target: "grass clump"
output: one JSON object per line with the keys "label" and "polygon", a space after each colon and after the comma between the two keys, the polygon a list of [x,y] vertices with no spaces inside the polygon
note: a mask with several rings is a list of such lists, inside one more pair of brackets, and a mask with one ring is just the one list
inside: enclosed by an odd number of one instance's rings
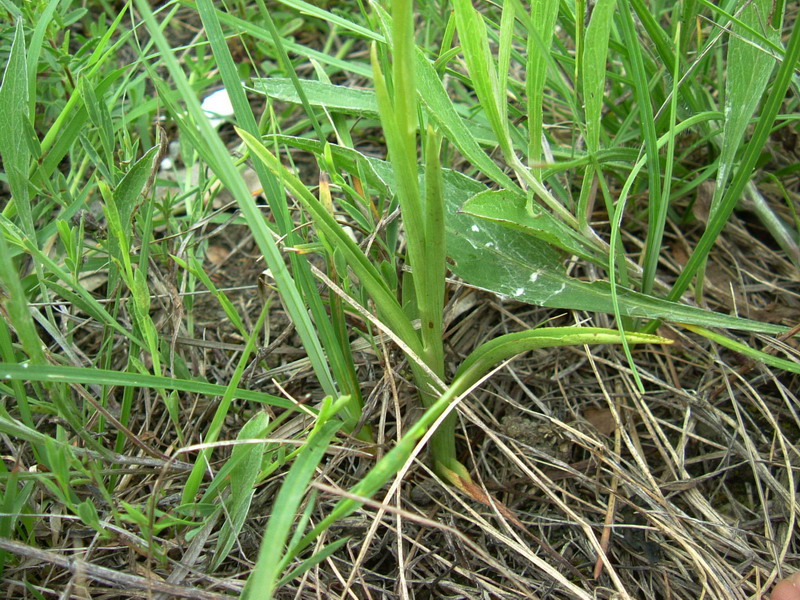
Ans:
{"label": "grass clump", "polygon": [[[0,220],[0,428],[6,450],[0,469],[0,568],[12,596],[307,597],[485,597],[749,598],[765,592],[794,558],[797,355],[797,149],[792,147],[800,40],[791,7],[756,1],[717,6],[703,2],[645,4],[638,0],[487,4],[396,1],[352,6],[334,2],[146,3],[3,3],[0,54],[6,58],[0,97],[3,204]],[[223,87],[233,112],[213,123],[201,100]]]}

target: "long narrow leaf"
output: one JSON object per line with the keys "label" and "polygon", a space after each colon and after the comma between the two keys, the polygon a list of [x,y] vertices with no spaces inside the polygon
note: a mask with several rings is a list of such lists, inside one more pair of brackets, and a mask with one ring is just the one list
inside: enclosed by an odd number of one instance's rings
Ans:
{"label": "long narrow leaf", "polygon": [[[9,380],[74,383],[89,385],[97,385],[174,390],[211,396],[222,396],[228,387],[201,381],[181,379],[137,373],[132,373],[92,368],[38,365],[35,369],[21,364],[0,363],[0,378]],[[297,408],[295,404],[284,398],[257,391],[234,388],[233,397],[292,410]]]}
{"label": "long narrow leaf", "polygon": [[342,424],[337,421],[329,421],[312,434],[293,464],[282,485],[275,500],[274,507],[267,525],[255,567],[243,594],[243,599],[271,599],[276,583],[281,574],[283,553],[292,523],[305,494],[306,488],[331,440]]}
{"label": "long narrow leaf", "polygon": [[800,27],[793,27],[785,53],[752,136],[743,154],[740,165],[735,174],[718,210],[709,221],[706,229],[667,298],[673,300],[680,298],[703,263],[717,238],[727,222],[729,217],[752,175],[764,144],[767,140],[794,73],[795,66],[800,58]]}
{"label": "long narrow leaf", "polygon": [[[26,62],[26,50],[22,19],[16,22],[13,42],[0,86],[0,156],[2,157],[4,170],[12,193],[13,205],[20,217],[20,225],[26,234],[31,237],[35,236],[28,184],[28,171],[31,151],[25,141],[26,134],[23,124],[28,112],[28,74]],[[2,212],[7,213],[11,204]]]}

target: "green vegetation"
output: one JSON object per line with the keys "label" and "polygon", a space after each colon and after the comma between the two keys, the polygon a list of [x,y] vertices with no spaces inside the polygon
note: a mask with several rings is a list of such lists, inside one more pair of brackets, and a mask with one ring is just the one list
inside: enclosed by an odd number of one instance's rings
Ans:
{"label": "green vegetation", "polygon": [[[800,256],[797,121],[800,32],[790,7],[762,0],[724,2],[615,0],[474,3],[469,0],[361,3],[278,1],[128,3],[0,2],[0,56],[6,59],[0,95],[0,431],[6,449],[0,467],[0,567],[14,597],[89,596],[95,585],[127,598],[134,588],[167,597],[345,597],[354,584],[389,598],[416,586],[403,553],[438,544],[420,573],[440,581],[429,597],[526,597],[547,592],[561,598],[648,597],[649,578],[624,564],[663,562],[675,598],[756,598],[780,573],[794,538],[798,360],[795,324]],[[365,558],[375,530],[344,534],[337,530],[356,515],[375,528],[392,513],[393,564]],[[438,481],[442,520],[398,490],[413,468],[416,480]],[[523,418],[556,428],[531,442],[500,427],[499,417]],[[220,128],[201,100],[224,86],[233,110]],[[644,541],[621,553],[614,529],[632,524],[661,542]],[[541,350],[534,375],[519,378],[508,362]],[[70,582],[44,568],[23,569],[22,556],[73,570]],[[751,213],[753,231],[728,242],[740,208]],[[419,548],[402,536],[408,522],[435,535]],[[507,444],[535,445],[551,436],[558,449],[511,450]],[[570,534],[549,533],[537,519],[567,524]],[[737,278],[720,282],[719,271],[732,257]],[[574,392],[562,386],[587,364]],[[729,368],[723,348],[746,361]],[[77,548],[81,564],[60,560]],[[712,486],[704,469],[724,474]],[[482,536],[460,533],[465,522]]]}

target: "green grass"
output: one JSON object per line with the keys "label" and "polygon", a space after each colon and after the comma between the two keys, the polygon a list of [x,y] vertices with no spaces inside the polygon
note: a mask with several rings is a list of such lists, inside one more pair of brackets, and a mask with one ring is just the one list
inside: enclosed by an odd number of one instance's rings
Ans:
{"label": "green grass", "polygon": [[[776,142],[796,125],[800,33],[790,9],[762,0],[729,3],[559,2],[473,2],[308,3],[297,0],[169,3],[155,10],[148,1],[75,3],[39,0],[18,6],[2,1],[0,116],[0,313],[0,426],[7,452],[0,469],[0,537],[23,543],[0,551],[0,567],[20,598],[62,592],[64,584],[20,567],[26,548],[66,553],[61,531],[81,522],[88,561],[113,563],[115,554],[96,548],[125,541],[149,572],[172,576],[168,583],[251,598],[286,597],[341,558],[350,538],[336,535],[337,523],[361,511],[393,480],[392,493],[425,447],[435,474],[461,502],[522,525],[485,482],[487,475],[463,420],[475,407],[493,380],[512,359],[532,351],[609,353],[631,379],[613,390],[634,405],[647,431],[632,435],[623,426],[622,405],[600,385],[616,424],[616,441],[593,441],[577,427],[563,429],[592,456],[612,457],[605,473],[645,486],[655,482],[637,436],[650,435],[677,482],[690,478],[681,451],[713,437],[691,413],[653,412],[642,401],[666,389],[652,373],[665,363],[716,365],[721,347],[739,353],[772,375],[792,416],[792,385],[800,371],[790,320],[747,318],[719,301],[713,277],[740,206],[753,210],[784,271],[765,288],[777,289],[798,271],[797,161]],[[797,422],[779,423],[762,401],[743,413],[735,402],[722,418],[701,377],[689,382],[699,410],[732,437],[708,445],[748,456],[759,499],[793,497],[790,440]],[[598,584],[630,598],[641,592],[607,555],[597,523],[614,516],[614,499],[581,521],[580,506],[536,483],[575,529],[586,554],[571,571],[520,548],[508,533],[482,526],[495,542],[536,567],[564,598],[592,597]],[[674,571],[701,571],[707,598],[751,596],[779,573],[791,532],[757,555],[758,575],[731,588],[733,567],[700,540],[690,543],[675,519],[649,524],[692,549]],[[503,308],[491,313],[509,319],[492,334],[454,348],[457,328],[445,309],[464,294],[463,283],[545,311],[536,320]],[[219,85],[227,88],[235,114],[219,132],[204,115],[200,100]],[[378,376],[406,408],[387,418],[388,405],[376,410]],[[771,426],[786,463],[767,461],[759,423]],[[687,510],[655,484],[640,510],[654,497],[669,515]],[[719,498],[701,516],[726,513],[719,523],[747,520]],[[668,349],[667,326],[701,350]],[[191,577],[172,569],[175,557],[193,561],[206,554]],[[334,502],[314,487],[326,477],[343,491]],[[591,583],[586,559],[604,566],[606,580]],[[499,567],[509,598],[525,587]],[[695,581],[680,581],[675,597],[696,595]],[[351,453],[357,476],[342,466],[336,448]],[[160,164],[177,147],[180,167],[165,171]],[[783,337],[766,351],[752,334]],[[287,366],[266,348],[298,354]],[[748,372],[725,368],[726,386]],[[568,310],[572,325],[546,323]],[[738,288],[755,279],[740,266]],[[269,269],[258,294],[254,272]],[[685,260],[674,248],[688,239]],[[212,258],[226,239],[226,258]],[[145,576],[123,584],[148,586]],[[40,530],[59,522],[49,539]],[[282,327],[288,338],[270,345]],[[789,296],[768,297],[775,307]]]}

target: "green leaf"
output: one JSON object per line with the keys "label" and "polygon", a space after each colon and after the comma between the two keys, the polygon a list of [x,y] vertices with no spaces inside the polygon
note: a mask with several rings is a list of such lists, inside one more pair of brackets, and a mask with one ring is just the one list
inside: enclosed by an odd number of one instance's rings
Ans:
{"label": "green leaf", "polygon": [[[469,354],[459,367],[454,377],[454,382],[462,379],[471,382],[477,381],[494,366],[512,357],[531,350],[548,347],[570,346],[588,344],[620,344],[621,332],[602,328],[582,327],[542,327],[540,328],[507,334],[484,343]],[[627,333],[628,342],[632,344],[646,343],[653,344],[663,344],[672,342],[664,338],[647,334]]]}
{"label": "green leaf", "polygon": [[[531,13],[528,24],[527,62],[526,67],[526,88],[528,104],[528,111],[529,135],[528,159],[530,163],[542,163],[543,105],[545,84],[547,77],[550,49],[558,11],[559,0],[539,0],[531,4]],[[536,166],[533,171],[539,179],[540,167]]]}
{"label": "green leaf", "polygon": [[94,504],[90,499],[87,499],[76,506],[78,516],[79,516],[82,523],[89,526],[102,535],[105,529],[101,524],[97,510]]}
{"label": "green leaf", "polygon": [[282,4],[296,10],[301,14],[318,18],[324,22],[330,24],[334,24],[367,39],[382,43],[385,41],[382,35],[346,19],[338,14],[331,12],[302,0],[277,0]]}
{"label": "green leaf", "polygon": [[[0,301],[7,311],[8,318],[29,358],[39,365],[46,362],[42,348],[42,343],[39,337],[28,307],[28,300],[19,275],[13,263],[2,227],[0,225]],[[26,423],[28,420],[29,414],[26,414]]]}
{"label": "green leaf", "polygon": [[[452,144],[474,165],[486,175],[505,188],[520,189],[483,150],[477,140],[476,134],[485,138],[492,135],[489,131],[472,124],[467,124],[459,115],[431,62],[418,47],[415,52],[418,100],[425,108],[429,116]],[[377,101],[373,90],[356,89],[313,80],[300,80],[300,84],[310,105],[322,107],[330,111],[370,118],[378,118]],[[287,78],[254,79],[254,87],[275,100],[300,104],[300,98],[291,80]]]}
{"label": "green leaf", "polygon": [[688,329],[731,350],[742,354],[754,360],[762,362],[773,367],[796,373],[800,373],[800,362],[783,359],[762,351],[757,350],[723,335],[709,330],[699,326],[682,324]]}
{"label": "green leaf", "polygon": [[121,222],[121,226],[126,236],[130,236],[132,229],[132,223],[136,210],[143,200],[141,195],[147,181],[153,171],[159,167],[154,161],[158,154],[159,146],[153,146],[141,158],[134,163],[115,188],[113,196]]}
{"label": "green leaf", "polygon": [[25,139],[25,131],[23,119],[28,113],[28,80],[24,31],[22,20],[18,19],[16,25],[14,37],[3,76],[0,92],[0,154],[11,191],[14,205],[21,219],[20,225],[27,235],[31,237],[35,235],[33,218],[31,210],[28,186],[28,172],[30,160],[30,152]]}
{"label": "green leaf", "polygon": [[342,422],[331,420],[315,430],[306,443],[288,473],[275,500],[274,507],[268,522],[254,570],[241,597],[245,599],[271,598],[279,576],[286,544],[292,524],[305,495],[307,487],[331,440],[341,426]]}
{"label": "green leaf", "polygon": [[308,558],[304,560],[295,568],[278,581],[275,587],[279,588],[303,574],[313,567],[321,563],[334,553],[350,539],[349,537],[342,537],[325,546]]}
{"label": "green leaf", "polygon": [[[255,490],[255,484],[261,468],[262,459],[267,443],[261,443],[242,443],[234,446],[229,461],[236,464],[229,474],[230,494],[224,501],[226,519],[220,531],[210,569],[214,572],[227,556],[240,533],[249,510]],[[252,440],[262,438],[269,425],[269,416],[264,412],[259,412],[243,426],[236,440],[241,441]]]}
{"label": "green leaf", "polygon": [[[615,313],[609,282],[602,281],[587,283],[568,277],[553,250],[545,243],[523,233],[486,221],[469,221],[467,216],[451,215],[448,221],[448,253],[454,261],[453,272],[472,285],[523,302],[547,307],[598,312]],[[786,331],[783,327],[720,314],[635,292],[617,286],[620,313],[627,316],[700,324],[705,326],[775,333]],[[451,184],[454,177],[445,177]]]}
{"label": "green leaf", "polygon": [[[299,80],[310,106],[324,107],[333,112],[338,112],[368,118],[374,118],[379,113],[374,91],[361,89],[313,80]],[[299,104],[300,98],[293,82],[288,78],[254,78],[252,83],[256,90],[265,94],[275,100]]]}
{"label": "green leaf", "polygon": [[[41,366],[31,367],[21,364],[0,363],[0,379],[12,380],[73,383],[173,390],[221,397],[226,391],[226,386],[204,382],[137,373],[131,373],[101,369],[64,366]],[[233,397],[293,410],[297,408],[296,404],[286,399],[261,392],[234,388]]]}
{"label": "green leaf", "polygon": [[658,149],[658,140],[649,84],[648,74],[645,69],[644,52],[636,33],[633,15],[628,0],[619,0],[621,28],[627,51],[627,61],[626,68],[630,70],[633,80],[633,89],[638,107],[639,122],[644,139],[644,146],[647,159],[648,179],[648,231],[646,240],[643,270],[642,292],[648,293],[652,292],[658,258],[661,252],[661,246],[668,205],[661,193],[661,180],[662,172]]}
{"label": "green leaf", "polygon": [[465,202],[461,210],[462,213],[504,225],[535,237],[567,252],[585,259],[599,266],[606,267],[608,258],[602,255],[578,233],[548,212],[536,205],[528,206],[525,196],[506,190],[480,192]]}
{"label": "green leaf", "polygon": [[591,19],[586,31],[581,73],[587,133],[586,138],[586,143],[590,152],[597,152],[599,148],[600,132],[602,128],[600,123],[606,80],[606,65],[609,37],[616,0],[599,0],[595,5],[592,11]]}
{"label": "green leaf", "polygon": [[456,148],[476,167],[485,175],[507,189],[520,190],[519,186],[510,178],[503,171],[483,150],[478,143],[472,130],[459,115],[442,82],[436,72],[433,65],[424,55],[421,50],[417,49],[416,56],[417,90],[420,103],[425,107],[429,117],[436,123],[439,129]]}
{"label": "green leaf", "polygon": [[[588,283],[568,277],[564,271],[559,254],[548,244],[532,236],[489,221],[461,213],[461,207],[465,200],[487,191],[486,186],[458,172],[443,170],[446,214],[447,254],[454,262],[450,269],[470,284],[516,300],[549,307],[614,313],[610,284],[604,281]],[[785,332],[785,327],[721,314],[639,293],[617,286],[621,315],[655,319],[774,334]],[[392,195],[396,184],[391,166],[382,160],[366,156],[352,149],[331,145],[331,152],[343,170],[358,173],[360,167],[370,184],[386,195]],[[277,136],[283,142],[314,153],[322,152],[322,144],[306,139]]]}
{"label": "green leaf", "polygon": [[725,117],[720,152],[720,164],[717,176],[715,192],[711,207],[712,214],[717,208],[733,169],[735,160],[747,127],[756,109],[763,99],[765,90],[777,60],[776,55],[759,45],[760,40],[754,38],[748,31],[757,30],[772,43],[780,43],[780,30],[771,29],[765,22],[765,15],[772,13],[773,0],[754,0],[744,5],[732,27],[728,44],[724,113]]}
{"label": "green leaf", "polygon": [[482,15],[473,6],[471,0],[454,0],[453,6],[458,34],[473,86],[481,106],[486,113],[487,119],[506,158],[510,159],[513,155],[513,147],[509,133],[508,124],[502,117],[504,112],[500,105],[506,102],[506,97],[500,97],[500,88],[496,66],[489,45],[488,36]]}
{"label": "green leaf", "polygon": [[112,121],[104,97],[97,94],[89,80],[85,77],[80,77],[79,88],[87,110],[90,122],[94,125],[99,135],[103,152],[102,161],[98,166],[104,169],[104,175],[113,182],[113,157],[114,139]]}

